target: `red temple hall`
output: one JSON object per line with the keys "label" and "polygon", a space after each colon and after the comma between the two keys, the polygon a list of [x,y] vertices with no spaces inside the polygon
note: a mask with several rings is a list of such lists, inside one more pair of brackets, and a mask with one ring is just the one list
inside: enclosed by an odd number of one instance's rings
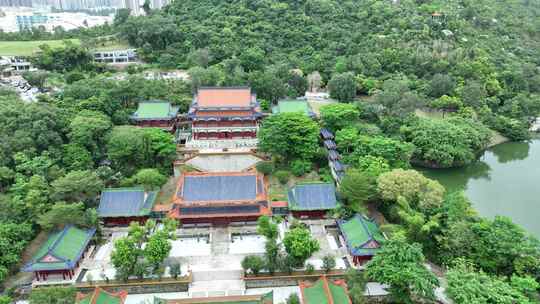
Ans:
{"label": "red temple hall", "polygon": [[257,134],[259,120],[262,118],[262,114],[259,103],[257,101],[256,96],[249,87],[200,87],[194,98],[188,116],[192,123],[192,140],[199,140],[247,139],[256,138]]}
{"label": "red temple hall", "polygon": [[231,222],[256,221],[260,215],[271,215],[271,207],[268,203],[267,187],[263,175],[255,172],[230,172],[210,173],[188,172],[181,175],[177,186],[177,190],[172,200],[173,206],[169,213],[170,217],[179,219],[184,223],[202,223],[225,224]]}

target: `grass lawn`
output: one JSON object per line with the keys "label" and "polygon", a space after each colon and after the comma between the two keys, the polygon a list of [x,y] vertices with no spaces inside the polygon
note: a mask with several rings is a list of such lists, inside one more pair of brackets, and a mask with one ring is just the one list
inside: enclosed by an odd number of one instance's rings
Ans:
{"label": "grass lawn", "polygon": [[270,182],[269,191],[269,197],[270,201],[287,201],[287,195],[288,189],[297,183],[306,182],[313,182],[322,181],[321,178],[316,171],[313,171],[301,177],[297,177],[291,174],[291,175],[287,184],[281,184],[274,175],[269,175],[269,184]]}
{"label": "grass lawn", "polygon": [[[34,52],[39,50],[39,46],[43,44],[47,44],[52,47],[59,47],[63,45],[63,40],[50,40],[46,41],[0,41],[0,56],[31,56]],[[77,39],[69,39],[73,42],[78,44],[81,42]]]}

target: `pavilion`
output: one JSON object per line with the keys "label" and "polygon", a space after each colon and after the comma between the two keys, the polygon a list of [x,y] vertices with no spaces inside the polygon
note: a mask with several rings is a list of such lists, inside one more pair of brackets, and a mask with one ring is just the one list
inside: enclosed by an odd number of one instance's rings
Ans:
{"label": "pavilion", "polygon": [[232,222],[241,222],[256,221],[260,215],[271,215],[271,207],[268,202],[267,184],[263,175],[256,172],[217,172],[211,173],[187,172],[182,174],[178,180],[177,189],[172,199],[173,206],[169,213],[170,217],[178,219],[185,223],[202,223],[225,224]]}
{"label": "pavilion", "polygon": [[148,218],[152,210],[157,195],[157,191],[150,191],[148,192],[141,188],[113,188],[103,190],[101,194],[98,210],[98,217],[103,220],[105,226],[128,225],[132,222],[137,222],[144,224]]}
{"label": "pavilion", "polygon": [[338,202],[336,198],[336,190],[333,183],[313,182],[315,183],[307,183],[297,184],[288,190],[288,207],[294,216],[300,218],[324,218],[328,211],[332,210],[338,207]]}
{"label": "pavilion", "polygon": [[175,123],[179,107],[173,105],[169,102],[161,101],[143,101],[138,103],[138,108],[135,113],[131,117],[132,121],[138,126],[145,127],[156,127],[164,129],[168,131],[174,132],[175,128]]}
{"label": "pavilion", "polygon": [[76,300],[75,304],[124,304],[126,300],[128,292],[124,290],[116,293],[109,292],[97,286],[92,293],[84,294],[79,292],[76,296]]}
{"label": "pavilion", "polygon": [[339,280],[331,281],[324,275],[314,283],[301,282],[300,285],[302,304],[353,304],[348,293],[347,286],[344,280]]}
{"label": "pavilion", "polygon": [[41,280],[46,281],[50,275],[62,275],[63,280],[72,279],[80,263],[96,230],[95,228],[89,229],[79,229],[72,225],[67,225],[62,230],[51,233],[46,241],[33,257],[34,258],[21,269],[25,272],[33,272],[37,281]]}
{"label": "pavilion", "polygon": [[363,264],[371,259],[377,252],[380,248],[382,244],[386,239],[384,235],[380,230],[377,224],[372,220],[366,218],[359,214],[357,214],[347,221],[341,220],[337,221],[340,231],[346,243],[349,252],[353,259],[355,265]]}

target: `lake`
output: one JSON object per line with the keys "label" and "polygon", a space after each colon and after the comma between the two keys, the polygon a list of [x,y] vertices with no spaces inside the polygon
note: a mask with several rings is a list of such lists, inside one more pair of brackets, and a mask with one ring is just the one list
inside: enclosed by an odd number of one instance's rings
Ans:
{"label": "lake", "polygon": [[498,145],[486,151],[476,163],[461,168],[437,170],[427,169],[420,169],[427,177],[438,180],[449,190],[456,190],[463,189],[480,215],[491,218],[497,215],[508,216],[515,222],[540,239],[540,138],[536,138],[528,142],[511,142]]}

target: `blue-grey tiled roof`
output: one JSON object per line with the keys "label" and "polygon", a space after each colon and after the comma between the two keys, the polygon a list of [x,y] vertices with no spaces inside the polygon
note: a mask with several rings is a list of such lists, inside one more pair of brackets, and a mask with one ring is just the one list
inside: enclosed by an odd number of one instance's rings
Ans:
{"label": "blue-grey tiled roof", "polygon": [[149,214],[155,200],[157,192],[150,192],[146,195],[144,190],[140,188],[119,188],[117,189],[107,189],[102,192],[98,209],[98,213],[99,217],[118,217],[141,216]]}
{"label": "blue-grey tiled roof", "polygon": [[335,186],[330,183],[311,183],[307,184],[297,184],[288,191],[288,196],[289,208],[292,210],[325,210],[337,208],[337,203],[335,190]]}
{"label": "blue-grey tiled roof", "polygon": [[337,148],[336,143],[332,140],[325,140],[324,142],[324,146],[329,150],[335,150]]}
{"label": "blue-grey tiled roof", "polygon": [[333,139],[334,137],[333,133],[327,129],[326,128],[322,128],[320,131],[320,133],[323,138],[323,139],[327,140],[328,139]]}
{"label": "blue-grey tiled roof", "polygon": [[340,159],[340,157],[339,153],[335,150],[329,150],[328,152],[328,156],[330,160],[336,160]]}
{"label": "blue-grey tiled roof", "polygon": [[209,201],[232,200],[252,200],[256,199],[257,193],[257,175],[243,175],[239,176],[235,175],[221,175],[219,176],[187,176],[185,177],[181,195],[185,201]]}

